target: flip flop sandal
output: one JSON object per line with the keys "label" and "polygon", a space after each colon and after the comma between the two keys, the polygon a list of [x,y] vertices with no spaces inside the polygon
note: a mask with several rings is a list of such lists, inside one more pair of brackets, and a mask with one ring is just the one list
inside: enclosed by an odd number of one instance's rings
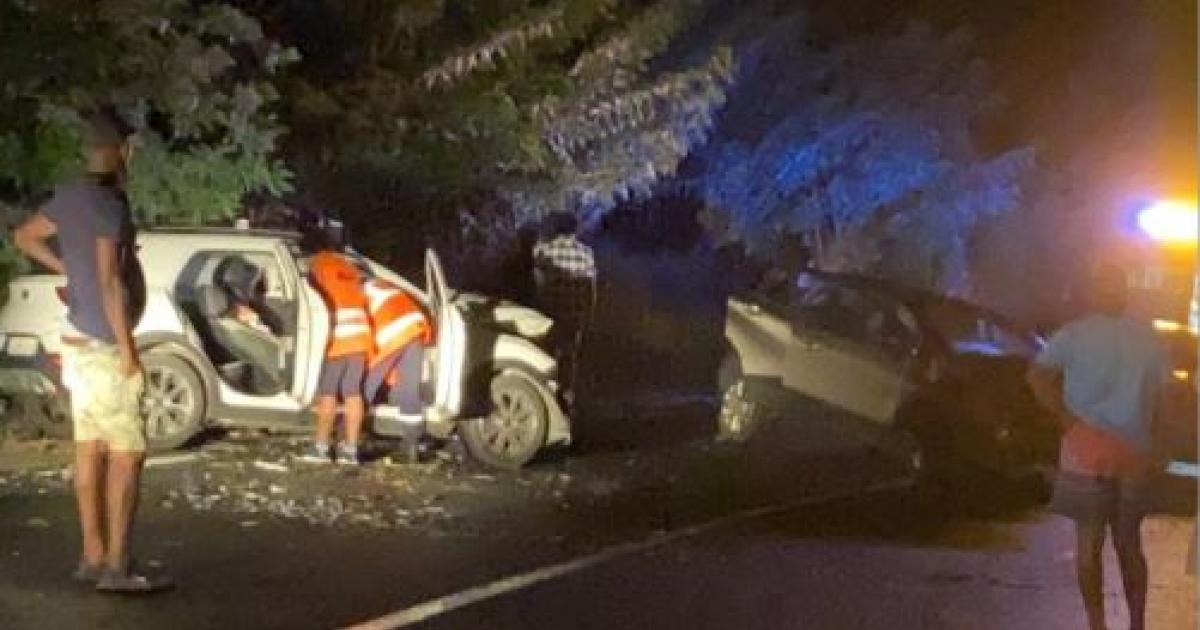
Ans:
{"label": "flip flop sandal", "polygon": [[137,573],[132,570],[125,573],[105,570],[96,585],[96,589],[101,592],[112,593],[128,593],[132,594],[143,593],[153,593],[168,589],[173,586],[173,582],[168,576],[148,576]]}
{"label": "flip flop sandal", "polygon": [[86,560],[81,559],[76,569],[72,574],[72,579],[78,583],[96,584],[102,576],[105,570],[103,564],[94,565],[88,564]]}

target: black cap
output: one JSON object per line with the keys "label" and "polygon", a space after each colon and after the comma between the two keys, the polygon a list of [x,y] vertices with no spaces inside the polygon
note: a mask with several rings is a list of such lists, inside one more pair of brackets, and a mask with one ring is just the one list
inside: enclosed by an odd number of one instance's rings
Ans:
{"label": "black cap", "polygon": [[218,284],[238,300],[245,303],[253,303],[257,297],[258,286],[263,280],[263,271],[258,266],[239,256],[232,256],[224,259],[220,262],[214,274]]}
{"label": "black cap", "polygon": [[87,127],[85,131],[85,145],[92,148],[120,147],[134,132],[134,128],[122,118],[113,106],[101,106],[87,115]]}

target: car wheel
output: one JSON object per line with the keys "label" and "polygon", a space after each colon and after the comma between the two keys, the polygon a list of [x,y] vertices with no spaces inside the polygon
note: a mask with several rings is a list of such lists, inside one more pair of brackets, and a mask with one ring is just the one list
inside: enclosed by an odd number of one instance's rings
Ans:
{"label": "car wheel", "polygon": [[538,389],[524,377],[511,374],[501,374],[494,377],[489,385],[490,395],[489,413],[484,417],[461,422],[460,432],[467,449],[475,459],[490,467],[505,469],[518,469],[530,461],[545,443],[549,422],[549,412]]}
{"label": "car wheel", "polygon": [[718,429],[717,440],[724,442],[746,442],[758,427],[762,418],[763,414],[760,404],[749,399],[746,393],[746,380],[742,377],[738,377],[727,386],[722,394],[721,405],[718,414]]}
{"label": "car wheel", "polygon": [[142,356],[145,381],[142,406],[149,449],[153,451],[169,450],[180,447],[203,429],[205,414],[205,391],[200,376],[188,362],[174,355],[160,352],[150,352]]}

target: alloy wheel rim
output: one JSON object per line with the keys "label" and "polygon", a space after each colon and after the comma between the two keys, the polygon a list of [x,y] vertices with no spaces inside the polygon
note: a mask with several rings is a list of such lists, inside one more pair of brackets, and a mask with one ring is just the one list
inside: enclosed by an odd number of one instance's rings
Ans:
{"label": "alloy wheel rim", "polygon": [[534,442],[538,413],[536,402],[524,391],[500,390],[493,393],[493,410],[482,422],[482,434],[485,444],[494,452],[504,456],[511,456],[522,453]]}
{"label": "alloy wheel rim", "polygon": [[196,399],[195,394],[183,376],[176,371],[163,367],[151,367],[146,374],[146,380],[142,403],[143,412],[145,417],[147,434],[153,438],[169,437],[185,430],[195,410]]}

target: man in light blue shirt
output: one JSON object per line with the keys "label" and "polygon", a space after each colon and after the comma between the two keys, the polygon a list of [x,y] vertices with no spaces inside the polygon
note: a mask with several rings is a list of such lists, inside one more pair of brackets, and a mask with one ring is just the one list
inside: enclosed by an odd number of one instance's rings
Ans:
{"label": "man in light blue shirt", "polygon": [[1070,323],[1054,335],[1029,372],[1029,383],[1040,403],[1052,412],[1063,429],[1058,473],[1050,509],[1074,520],[1077,544],[1076,557],[1078,579],[1091,630],[1106,629],[1102,592],[1101,552],[1110,527],[1122,577],[1133,630],[1143,630],[1147,582],[1147,570],[1139,528],[1145,511],[1146,480],[1154,460],[1154,424],[1160,411],[1169,358],[1150,325],[1126,315],[1126,285],[1123,271],[1108,264],[1094,271],[1091,296],[1094,313]]}
{"label": "man in light blue shirt", "polygon": [[1152,422],[1155,416],[1158,393],[1165,378],[1168,362],[1165,350],[1149,324],[1119,314],[1097,313],[1072,322],[1055,334],[1037,360],[1039,366],[1061,373],[1063,402],[1071,414],[1125,441],[1142,453],[1149,454]]}

